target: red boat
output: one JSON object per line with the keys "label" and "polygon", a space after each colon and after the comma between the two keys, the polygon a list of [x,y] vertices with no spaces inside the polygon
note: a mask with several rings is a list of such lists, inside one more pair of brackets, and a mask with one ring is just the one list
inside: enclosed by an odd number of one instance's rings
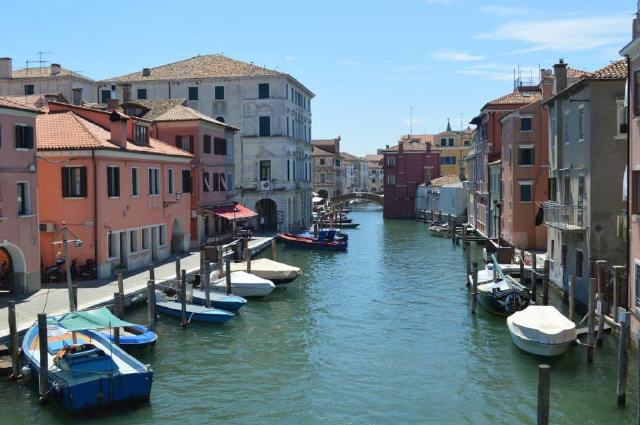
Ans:
{"label": "red boat", "polygon": [[290,233],[282,233],[278,235],[278,239],[280,240],[287,246],[298,248],[315,250],[344,251],[347,249],[348,242],[346,240],[322,239],[310,237],[300,236]]}

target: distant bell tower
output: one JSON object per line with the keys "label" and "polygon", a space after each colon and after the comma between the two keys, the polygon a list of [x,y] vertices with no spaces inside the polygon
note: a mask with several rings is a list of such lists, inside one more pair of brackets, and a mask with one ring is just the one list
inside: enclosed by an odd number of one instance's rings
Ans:
{"label": "distant bell tower", "polygon": [[451,132],[452,131],[450,123],[450,119],[448,117],[447,120],[447,127],[446,131],[449,132]]}

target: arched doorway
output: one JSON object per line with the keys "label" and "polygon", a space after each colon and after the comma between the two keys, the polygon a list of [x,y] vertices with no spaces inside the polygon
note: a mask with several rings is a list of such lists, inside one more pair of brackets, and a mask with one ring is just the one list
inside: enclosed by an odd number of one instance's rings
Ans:
{"label": "arched doorway", "polygon": [[13,293],[14,283],[14,274],[11,256],[8,251],[4,248],[0,248],[0,293],[6,292]]}
{"label": "arched doorway", "polygon": [[180,220],[176,218],[173,224],[171,236],[171,253],[180,253],[185,251],[185,246],[184,242],[185,236],[185,226]]}
{"label": "arched doorway", "polygon": [[323,190],[325,189],[318,191],[319,197],[326,199],[328,198],[328,194],[327,190]]}
{"label": "arched doorway", "polygon": [[[255,209],[258,214],[258,230],[262,232],[267,231],[272,232],[277,230],[277,204],[271,199],[264,198],[257,202],[255,206]],[[262,224],[262,218],[264,218],[264,224]]]}

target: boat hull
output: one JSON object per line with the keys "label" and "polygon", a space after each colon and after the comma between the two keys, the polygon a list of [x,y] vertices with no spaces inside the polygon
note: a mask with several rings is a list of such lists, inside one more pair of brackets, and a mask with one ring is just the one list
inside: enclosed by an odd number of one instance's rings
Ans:
{"label": "boat hull", "polygon": [[[232,284],[231,287],[232,293],[239,296],[244,298],[259,297],[264,297],[270,294],[274,289],[275,285],[273,286],[264,285],[262,286],[254,286],[236,285]],[[214,286],[214,290],[220,293],[226,293],[226,283],[219,283]]]}
{"label": "boat hull", "polygon": [[484,308],[492,313],[499,315],[506,316],[513,314],[515,312],[526,308],[529,302],[528,297],[516,290],[511,290],[507,291],[485,292],[478,290],[478,301]]}
{"label": "boat hull", "polygon": [[286,246],[296,248],[312,250],[335,251],[346,251],[348,244],[346,241],[321,241],[310,238],[299,237],[292,235],[287,235],[285,234],[278,237]]}
{"label": "boat hull", "polygon": [[[211,307],[228,311],[239,311],[247,302],[240,296],[233,295],[227,296],[220,296],[220,294],[212,291],[210,302]],[[205,296],[204,291],[194,290],[192,300],[195,305],[205,305]]]}
{"label": "boat hull", "polygon": [[[120,333],[120,347],[126,349],[136,349],[145,348],[155,343],[157,339],[157,334],[146,327],[141,325],[137,325],[131,328],[135,333],[130,332]],[[112,343],[115,339],[112,332],[100,332],[105,335]]]}
{"label": "boat hull", "polygon": [[[224,324],[235,316],[231,313],[223,310],[215,310],[217,311],[212,311],[208,313],[196,312],[187,310],[186,316],[188,321],[193,321],[209,323]],[[156,307],[159,312],[174,317],[181,318],[182,313],[179,303],[174,303],[179,305],[177,307],[173,305],[168,305],[173,303],[157,303]]]}
{"label": "boat hull", "polygon": [[572,342],[566,342],[558,344],[547,344],[539,343],[519,336],[511,332],[511,336],[514,343],[518,348],[528,353],[540,356],[549,357],[559,356],[567,352]]}

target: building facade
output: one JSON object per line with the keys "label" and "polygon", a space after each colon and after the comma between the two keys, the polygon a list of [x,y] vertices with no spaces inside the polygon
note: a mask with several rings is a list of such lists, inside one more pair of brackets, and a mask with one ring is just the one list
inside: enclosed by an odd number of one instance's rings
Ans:
{"label": "building facade", "polygon": [[383,192],[384,188],[384,176],[382,164],[383,159],[383,155],[373,154],[368,154],[363,157],[367,163],[368,173],[368,190],[372,193],[379,193]]}
{"label": "building facade", "polygon": [[343,173],[340,148],[341,136],[334,139],[320,139],[312,141],[313,147],[313,163],[314,191],[324,198],[330,198],[343,194]]}
{"label": "building facade", "polygon": [[186,105],[221,122],[229,124],[240,129],[235,138],[235,162],[237,199],[265,219],[265,230],[286,230],[295,226],[308,226],[311,219],[312,168],[311,129],[311,99],[315,96],[312,92],[290,75],[216,54],[199,56],[173,63],[101,81],[98,86],[99,102],[104,103],[115,97],[126,102],[133,100],[185,98]]}
{"label": "building facade", "polygon": [[467,164],[464,158],[468,156],[471,143],[473,139],[473,130],[469,127],[460,131],[453,131],[448,121],[446,131],[433,135],[434,145],[434,149],[439,151],[441,156],[441,171],[443,176],[450,175],[455,175],[464,178],[468,175]]}
{"label": "building facade", "polygon": [[20,96],[43,95],[48,94],[63,95],[68,102],[78,105],[97,101],[97,86],[96,82],[73,71],[62,67],[58,64],[54,64],[44,67],[36,67],[13,70],[12,58],[5,57],[0,59],[0,95]]}
{"label": "building facade", "polygon": [[0,292],[19,294],[27,294],[35,292],[40,289],[41,278],[40,265],[40,249],[38,211],[38,188],[35,141],[36,117],[39,113],[38,109],[17,103],[10,99],[0,98]]}
{"label": "building facade", "polygon": [[81,265],[92,259],[96,262],[98,278],[110,277],[116,270],[134,270],[168,258],[173,253],[187,251],[190,245],[191,175],[192,154],[151,137],[150,122],[135,119],[116,111],[110,113],[82,107],[53,102],[49,104],[50,112],[37,118],[38,182],[40,189],[41,256],[44,266],[52,266],[60,256],[59,247],[50,243],[60,239],[60,229],[64,222],[74,238],[82,240],[82,247],[70,246],[70,257]]}
{"label": "building facade", "polygon": [[618,217],[625,208],[622,195],[623,179],[627,157],[626,136],[620,133],[620,126],[624,120],[625,81],[627,76],[626,62],[622,60],[613,63],[567,86],[567,68],[565,63],[561,62],[554,66],[555,80],[554,96],[545,102],[549,112],[549,124],[550,201],[544,207],[544,218],[548,231],[547,255],[552,261],[550,272],[550,282],[567,291],[569,275],[575,276],[577,301],[583,305],[587,305],[589,278],[594,277],[593,266],[596,260],[606,260],[612,265],[624,265],[627,259],[626,241],[617,235]]}
{"label": "building facade", "polygon": [[385,218],[415,218],[415,199],[418,186],[440,176],[440,156],[439,152],[432,151],[431,143],[424,143],[416,138],[400,139],[397,146],[382,150],[383,155],[384,185],[384,197],[383,214]]}

